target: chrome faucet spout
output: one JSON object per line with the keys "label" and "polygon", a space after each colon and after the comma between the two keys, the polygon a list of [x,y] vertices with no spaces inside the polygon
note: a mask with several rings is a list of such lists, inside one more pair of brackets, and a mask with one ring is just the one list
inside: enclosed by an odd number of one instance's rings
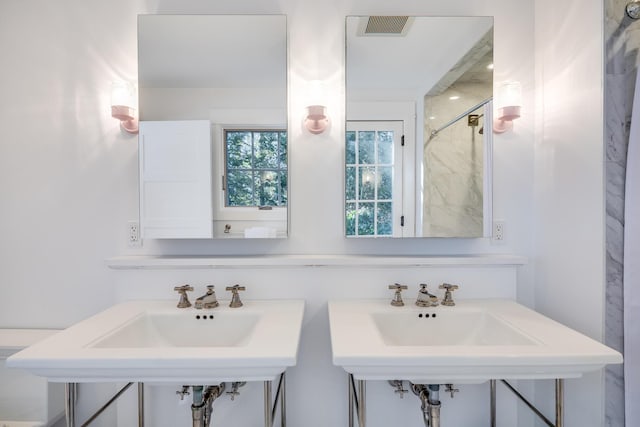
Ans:
{"label": "chrome faucet spout", "polygon": [[206,294],[196,299],[195,303],[194,305],[196,309],[211,309],[219,306],[219,302],[217,300],[213,285],[208,285]]}
{"label": "chrome faucet spout", "polygon": [[420,284],[420,289],[415,304],[420,307],[434,307],[438,305],[438,297],[430,293],[427,289],[427,284]]}

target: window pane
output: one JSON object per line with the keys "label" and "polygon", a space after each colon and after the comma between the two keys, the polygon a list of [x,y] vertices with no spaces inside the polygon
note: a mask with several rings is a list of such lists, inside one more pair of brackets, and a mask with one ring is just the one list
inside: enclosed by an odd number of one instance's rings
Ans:
{"label": "window pane", "polygon": [[346,221],[345,225],[346,229],[346,235],[351,236],[355,235],[356,230],[355,228],[357,212],[355,203],[346,203]]}
{"label": "window pane", "polygon": [[393,131],[379,131],[378,134],[378,164],[393,164]]}
{"label": "window pane", "polygon": [[282,206],[286,206],[288,201],[287,196],[288,195],[287,190],[288,184],[287,186],[288,180],[287,171],[285,170],[286,171],[281,171],[279,174],[280,188],[280,201],[279,205]]}
{"label": "window pane", "polygon": [[358,131],[358,156],[359,164],[371,164],[375,163],[375,131]]}
{"label": "window pane", "polygon": [[257,169],[270,168],[277,168],[279,160],[278,155],[278,134],[275,132],[254,132],[254,139],[255,161],[254,167]]}
{"label": "window pane", "polygon": [[346,164],[356,164],[356,131],[346,131]]}
{"label": "window pane", "polygon": [[359,181],[360,185],[359,192],[359,200],[375,200],[375,192],[376,178],[375,167],[359,167]]}
{"label": "window pane", "polygon": [[392,199],[393,183],[393,167],[378,167],[378,200],[388,200]]}
{"label": "window pane", "polygon": [[278,189],[279,185],[277,173],[273,171],[263,171],[255,173],[255,177],[256,201],[257,206],[278,206]]}
{"label": "window pane", "polygon": [[358,212],[358,235],[375,235],[374,222],[374,203],[361,203]]}
{"label": "window pane", "polygon": [[279,132],[279,164],[280,162],[279,168],[287,170],[287,158],[288,154],[287,147],[287,132]]}
{"label": "window pane", "polygon": [[227,169],[250,169],[252,166],[252,153],[251,132],[237,131],[234,131],[226,133]]}
{"label": "window pane", "polygon": [[346,200],[356,200],[356,169],[353,165],[346,168],[346,181],[345,185],[346,193]]}
{"label": "window pane", "polygon": [[346,212],[345,227],[348,235],[365,236],[393,236],[393,198],[398,195],[394,194],[394,173],[398,172],[394,166],[396,144],[401,133],[396,124],[383,125],[378,128],[387,130],[375,130],[380,124],[364,122],[358,123],[354,122],[350,125],[355,127],[345,133],[345,202]]}
{"label": "window pane", "polygon": [[392,202],[379,202],[377,208],[377,235],[392,235]]}
{"label": "window pane", "polygon": [[287,131],[279,130],[258,131],[254,130],[233,130],[225,132],[226,156],[226,206],[286,206],[287,202]]}
{"label": "window pane", "polygon": [[229,171],[227,175],[227,180],[226,184],[227,192],[227,206],[254,206],[253,197],[253,186],[252,171]]}

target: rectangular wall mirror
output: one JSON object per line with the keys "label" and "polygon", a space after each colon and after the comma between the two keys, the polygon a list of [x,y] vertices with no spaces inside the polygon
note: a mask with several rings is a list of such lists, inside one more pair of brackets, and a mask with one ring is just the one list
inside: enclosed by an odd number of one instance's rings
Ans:
{"label": "rectangular wall mirror", "polygon": [[346,103],[345,174],[345,233],[347,237],[448,237],[471,238],[490,236],[492,193],[491,181],[493,69],[493,17],[350,16],[346,20]]}
{"label": "rectangular wall mirror", "polygon": [[144,238],[278,238],[287,236],[288,216],[287,59],[287,39],[286,16],[276,15],[140,15],[138,21],[138,73],[140,120],[140,188],[141,230]]}

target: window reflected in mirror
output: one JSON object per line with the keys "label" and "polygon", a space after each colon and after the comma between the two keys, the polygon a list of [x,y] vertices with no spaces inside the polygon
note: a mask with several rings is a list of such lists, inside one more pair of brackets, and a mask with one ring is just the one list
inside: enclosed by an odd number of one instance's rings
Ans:
{"label": "window reflected in mirror", "polygon": [[[166,199],[157,198],[153,213],[141,193],[141,209],[148,217],[141,218],[141,229],[160,218],[167,223],[176,224],[176,230],[161,235],[173,238],[193,237],[195,233],[181,233],[192,226],[172,214],[171,207],[185,202],[202,210],[198,218],[208,215],[208,228],[195,237],[210,238],[288,237],[288,192],[287,83],[287,38],[286,17],[281,15],[162,15],[139,15],[138,20],[138,61],[140,120],[144,122],[173,122],[208,121],[210,130],[208,140],[210,156],[197,172],[188,167],[173,174],[183,187],[186,175],[207,176],[210,192],[206,199],[177,201],[169,195],[203,194],[204,190],[188,192],[157,191]],[[146,150],[169,162],[184,145],[177,136],[174,141],[164,141],[168,153]],[[175,182],[154,183],[175,188]],[[147,166],[154,160],[140,159]]]}
{"label": "window reflected in mirror", "polygon": [[393,186],[402,180],[394,175],[401,169],[395,166],[395,149],[399,146],[402,135],[402,122],[377,122],[353,121],[348,123],[346,135],[346,233],[348,237],[355,236],[363,237],[390,236],[394,235],[393,204],[401,200],[401,188]]}
{"label": "window reflected in mirror", "polygon": [[346,95],[347,101],[345,151],[345,233],[347,237],[481,237],[490,235],[492,195],[491,180],[492,128],[483,124],[491,123],[493,87],[493,17],[352,16],[346,18]]}
{"label": "window reflected in mirror", "polygon": [[275,206],[286,207],[287,203],[287,131],[283,129],[275,130],[260,130],[238,129],[236,130],[224,130],[226,177],[224,186],[226,206],[256,207],[266,209]]}

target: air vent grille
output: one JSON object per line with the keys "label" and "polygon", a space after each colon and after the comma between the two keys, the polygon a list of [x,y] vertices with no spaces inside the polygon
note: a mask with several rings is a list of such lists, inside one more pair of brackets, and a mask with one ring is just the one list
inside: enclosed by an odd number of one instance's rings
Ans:
{"label": "air vent grille", "polygon": [[409,20],[409,16],[369,16],[364,33],[365,35],[380,34],[402,34]]}

